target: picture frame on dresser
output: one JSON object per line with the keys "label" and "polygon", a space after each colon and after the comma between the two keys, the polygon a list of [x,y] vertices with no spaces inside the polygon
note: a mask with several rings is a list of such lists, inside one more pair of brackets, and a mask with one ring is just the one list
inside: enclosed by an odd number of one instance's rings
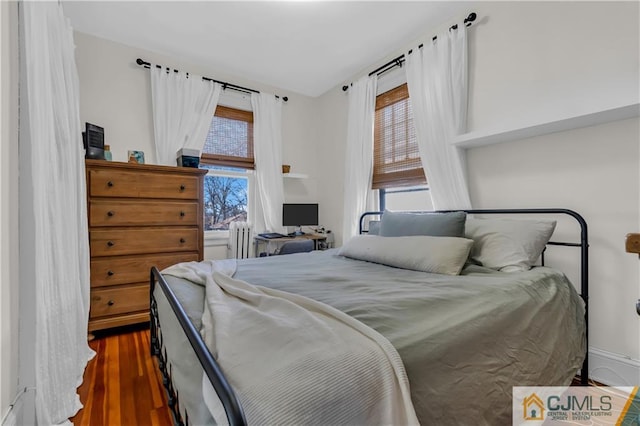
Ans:
{"label": "picture frame on dresser", "polygon": [[90,251],[90,297],[89,332],[140,323],[149,322],[149,293],[148,274],[152,266],[161,269],[179,262],[203,260],[203,181],[206,170],[132,163],[114,162],[86,159],[87,203]]}
{"label": "picture frame on dresser", "polygon": [[143,151],[135,150],[129,150],[128,153],[128,162],[130,163],[145,164],[145,160],[144,153]]}

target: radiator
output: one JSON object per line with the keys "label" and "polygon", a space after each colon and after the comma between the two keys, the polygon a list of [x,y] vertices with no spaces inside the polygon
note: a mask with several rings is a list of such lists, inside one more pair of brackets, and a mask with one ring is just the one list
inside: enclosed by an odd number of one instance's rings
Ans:
{"label": "radiator", "polygon": [[228,245],[229,253],[229,258],[235,258],[239,259],[251,257],[252,241],[252,230],[251,225],[246,222],[232,222],[229,227],[229,231],[230,237]]}

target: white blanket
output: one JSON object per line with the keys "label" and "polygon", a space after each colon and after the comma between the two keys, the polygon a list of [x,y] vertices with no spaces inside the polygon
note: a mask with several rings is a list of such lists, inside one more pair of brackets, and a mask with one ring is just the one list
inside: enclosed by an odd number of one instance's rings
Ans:
{"label": "white blanket", "polygon": [[[325,304],[297,295],[257,286],[231,278],[235,270],[235,260],[183,263],[164,270],[163,274],[176,276],[206,286],[206,301],[201,334],[242,403],[248,423],[254,425],[295,424],[402,425],[419,424],[411,401],[408,381],[400,356],[386,338],[355,319]],[[218,424],[226,424],[226,418],[218,399],[205,375],[203,386],[206,404]]]}

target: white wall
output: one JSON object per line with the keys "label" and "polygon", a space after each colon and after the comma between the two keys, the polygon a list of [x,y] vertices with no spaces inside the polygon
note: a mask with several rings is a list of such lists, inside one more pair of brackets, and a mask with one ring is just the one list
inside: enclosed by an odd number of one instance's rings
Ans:
{"label": "white wall", "polygon": [[316,112],[318,123],[316,132],[319,142],[318,148],[319,180],[322,183],[318,186],[319,214],[326,228],[333,231],[336,239],[335,246],[341,245],[341,235],[343,222],[342,218],[343,212],[343,198],[345,167],[345,146],[347,122],[347,94],[338,86],[317,99]]}
{"label": "white wall", "polygon": [[[639,122],[636,118],[513,142],[467,150],[473,206],[478,208],[525,207],[563,207],[572,209],[582,214],[588,224],[590,249],[590,324],[591,346],[640,360],[639,319],[635,311],[635,302],[639,295],[638,257],[624,252],[624,238],[627,233],[638,231],[640,195],[640,183],[638,177],[640,153],[639,144],[640,139]],[[572,280],[578,284],[577,277]]]}
{"label": "white wall", "polygon": [[16,248],[18,244],[18,171],[17,167],[18,145],[18,82],[17,5],[13,2],[0,2],[0,161],[0,236],[0,309],[0,419],[7,415],[10,405],[18,394],[18,296],[19,286]]}
{"label": "white wall", "polygon": [[[199,65],[181,62],[179,58],[172,58],[77,32],[73,35],[76,43],[76,58],[80,82],[80,110],[81,122],[95,123],[105,128],[105,144],[110,144],[114,161],[127,161],[127,150],[144,150],[146,163],[154,163],[153,127],[149,71],[135,64],[137,58],[258,90],[285,96],[290,99],[283,106],[283,163],[291,165],[291,172],[308,175],[306,179],[284,179],[285,202],[317,202],[318,174],[320,170],[316,161],[316,138],[312,130],[316,125],[314,99],[294,93],[286,93],[280,89],[226,75]],[[206,241],[205,258],[226,258],[226,240]],[[324,220],[321,212],[320,221]]]}
{"label": "white wall", "polygon": [[[470,45],[472,74],[470,79],[469,130],[476,131],[545,121],[639,102],[639,58],[640,44],[639,4],[635,2],[558,2],[524,3],[506,2],[501,4],[480,4],[477,11],[482,20],[471,32]],[[637,118],[509,143],[468,150],[469,184],[474,207],[506,207],[561,206],[575,209],[586,218],[590,229],[590,311],[590,345],[640,362],[640,321],[633,306],[639,294],[638,257],[623,252],[625,233],[638,231],[640,221],[639,154],[640,133]],[[637,384],[640,376],[636,376],[625,384]]]}
{"label": "white wall", "polygon": [[155,163],[151,97],[149,72],[135,63],[137,58],[258,90],[289,97],[289,101],[283,105],[283,161],[292,165],[292,172],[309,174],[310,178],[305,184],[305,190],[296,196],[307,199],[315,199],[315,147],[309,135],[309,128],[314,119],[310,111],[313,106],[313,99],[293,93],[285,93],[280,89],[222,74],[210,69],[151,52],[102,39],[75,31],[76,59],[80,82],[80,114],[82,122],[88,121],[103,126],[105,130],[105,144],[110,144],[114,161],[126,161],[128,149],[144,150],[147,163]]}
{"label": "white wall", "polygon": [[638,2],[478,2],[476,9],[480,21],[470,30],[469,45],[471,74],[470,79],[469,130],[500,128],[505,123],[515,124],[549,120],[566,115],[576,115],[638,102],[639,87],[638,56],[640,37]]}
{"label": "white wall", "polygon": [[[474,10],[480,17],[469,31],[470,75],[469,132],[489,132],[493,129],[512,128],[639,102],[639,75],[640,27],[638,2],[477,2]],[[624,253],[624,234],[640,230],[639,145],[638,119],[632,119],[509,143],[468,150],[468,175],[473,205],[478,208],[561,207],[574,208],[587,219],[590,229],[591,327],[590,346],[613,354],[632,363],[636,376],[626,379],[628,384],[640,383],[640,320],[635,313],[634,304],[640,293],[639,263],[637,256]],[[336,159],[336,170],[325,177],[319,189],[320,203],[332,213],[328,223],[340,232],[341,227],[343,170],[340,170],[346,139],[346,95],[338,86],[318,99],[318,116],[328,124],[319,132],[328,140],[317,155],[324,161]],[[390,59],[426,41],[453,22],[446,22],[439,28],[431,29],[413,44],[388,55]],[[379,61],[355,76],[353,81],[386,61]]]}

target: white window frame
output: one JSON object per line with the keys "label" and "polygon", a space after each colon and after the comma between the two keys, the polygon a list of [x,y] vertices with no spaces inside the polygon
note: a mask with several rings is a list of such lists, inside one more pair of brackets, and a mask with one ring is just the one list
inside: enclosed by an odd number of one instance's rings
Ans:
{"label": "white window frame", "polygon": [[[248,220],[250,223],[255,217],[256,212],[252,210],[258,207],[255,201],[255,173],[253,169],[248,169],[235,171],[227,170],[212,170],[208,169],[207,175],[216,176],[235,177],[248,178],[247,210]],[[231,90],[224,90],[221,94],[218,104],[225,107],[248,111],[252,110],[251,98],[249,94],[238,92]],[[226,245],[229,238],[229,230],[223,230],[215,231],[212,230],[208,231],[204,231],[204,246],[213,246]]]}
{"label": "white window frame", "polygon": [[[430,190],[429,184],[422,184],[424,185],[419,185],[403,187],[399,187],[383,188],[379,189],[379,210],[382,211],[389,208],[393,210],[398,208],[395,206],[388,207],[386,199],[388,195],[396,194],[400,193],[413,194],[417,197],[424,197]],[[416,208],[410,207],[408,208],[401,208],[401,210],[423,210],[428,211],[434,209],[431,207],[422,207]],[[424,204],[421,200],[418,204]]]}
{"label": "white window frame", "polygon": [[[206,176],[214,176],[238,178],[247,178],[247,215],[249,222],[253,212],[252,210],[255,205],[254,201],[255,187],[255,175],[254,170],[248,169],[235,171],[229,170],[224,170],[208,169]],[[224,240],[225,244],[229,237],[229,230],[205,230],[204,233],[205,246],[218,245],[213,242],[220,240]]]}

